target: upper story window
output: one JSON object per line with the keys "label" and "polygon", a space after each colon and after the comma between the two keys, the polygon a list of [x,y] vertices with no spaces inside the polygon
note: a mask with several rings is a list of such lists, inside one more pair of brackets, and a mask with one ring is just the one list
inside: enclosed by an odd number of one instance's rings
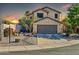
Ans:
{"label": "upper story window", "polygon": [[37,13],[37,17],[39,18],[43,18],[43,13]]}
{"label": "upper story window", "polygon": [[55,14],[55,18],[58,18],[58,14]]}
{"label": "upper story window", "polygon": [[30,16],[30,19],[32,19],[32,16]]}

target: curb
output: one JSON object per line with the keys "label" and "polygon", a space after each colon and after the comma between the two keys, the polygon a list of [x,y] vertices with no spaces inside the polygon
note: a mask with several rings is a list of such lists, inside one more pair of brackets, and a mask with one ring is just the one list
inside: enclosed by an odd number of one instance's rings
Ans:
{"label": "curb", "polygon": [[74,45],[79,44],[79,43],[76,43],[72,44],[66,44],[58,46],[45,45],[36,45],[24,46],[12,46],[4,47],[0,47],[0,52],[8,52],[21,51],[27,51],[38,50],[47,49],[54,48],[58,48],[63,47],[70,46]]}

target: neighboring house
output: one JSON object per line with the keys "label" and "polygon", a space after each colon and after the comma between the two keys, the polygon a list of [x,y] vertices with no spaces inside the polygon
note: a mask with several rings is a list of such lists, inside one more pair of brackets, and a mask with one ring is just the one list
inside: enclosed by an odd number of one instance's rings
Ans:
{"label": "neighboring house", "polygon": [[2,27],[3,29],[2,24],[3,19],[0,18],[0,42],[2,40],[3,36],[3,30]]}
{"label": "neighboring house", "polygon": [[[9,25],[10,27],[10,33],[12,33],[13,35],[13,31],[14,33],[16,29],[16,24],[9,24],[11,25],[5,24],[5,19],[4,18],[0,18],[0,43],[8,43],[9,41],[8,37],[9,35]],[[11,34],[10,34],[10,35],[11,35]]]}
{"label": "neighboring house", "polygon": [[62,28],[63,24],[59,21],[61,21],[61,12],[56,10],[49,7],[45,7],[38,9],[34,11],[31,13],[30,13],[26,16],[29,16],[27,17],[34,20],[33,27],[33,33],[47,34],[51,34],[60,33],[62,32]]}

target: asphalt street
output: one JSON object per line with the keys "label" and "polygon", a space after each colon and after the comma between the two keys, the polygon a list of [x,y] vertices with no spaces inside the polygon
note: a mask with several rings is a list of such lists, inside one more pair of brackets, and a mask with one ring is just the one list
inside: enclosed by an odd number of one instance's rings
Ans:
{"label": "asphalt street", "polygon": [[78,55],[79,53],[79,44],[75,45],[66,47],[57,48],[45,49],[41,50],[29,51],[20,51],[16,52],[18,51],[12,52],[8,52],[0,53],[0,55]]}

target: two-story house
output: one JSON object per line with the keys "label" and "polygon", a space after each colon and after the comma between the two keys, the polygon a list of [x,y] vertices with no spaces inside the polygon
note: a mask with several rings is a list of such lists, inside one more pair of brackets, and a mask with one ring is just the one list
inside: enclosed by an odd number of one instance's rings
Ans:
{"label": "two-story house", "polygon": [[61,28],[62,30],[62,25],[64,25],[60,22],[61,18],[61,12],[57,10],[53,9],[49,7],[45,7],[38,9],[34,11],[33,12],[28,14],[28,16],[27,14],[28,18],[33,19],[34,23],[33,24],[33,33],[47,34],[51,34],[60,33],[62,32]]}

